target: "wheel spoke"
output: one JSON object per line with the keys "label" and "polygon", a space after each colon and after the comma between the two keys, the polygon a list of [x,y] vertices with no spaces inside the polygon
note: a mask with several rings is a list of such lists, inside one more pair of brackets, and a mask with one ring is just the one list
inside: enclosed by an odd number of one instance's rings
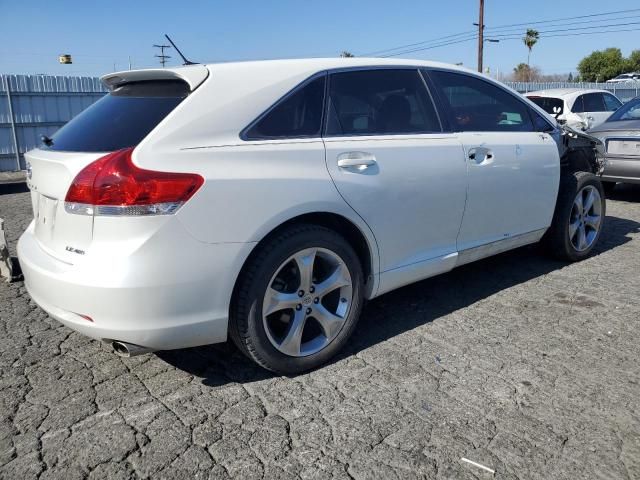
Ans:
{"label": "wheel spoke", "polygon": [[300,301],[300,299],[297,293],[290,293],[280,292],[272,288],[269,288],[265,296],[265,303],[263,311],[263,315],[269,315],[275,312],[288,309],[292,309],[296,307]]}
{"label": "wheel spoke", "polygon": [[345,319],[328,311],[321,303],[314,310],[312,315],[318,322],[328,340],[331,340],[338,332]]}
{"label": "wheel spoke", "polygon": [[575,221],[569,224],[569,236],[570,240],[573,240],[580,225],[580,223],[579,219],[576,219]]}
{"label": "wheel spoke", "polygon": [[585,214],[588,213],[593,206],[595,199],[594,189],[589,189],[584,204],[583,210]]}
{"label": "wheel spoke", "polygon": [[299,356],[301,347],[302,336],[306,320],[304,311],[296,311],[285,337],[279,345],[279,349],[284,353],[293,356]]}
{"label": "wheel spoke", "polygon": [[585,227],[584,225],[580,225],[580,226],[578,230],[578,250],[582,250],[586,248],[587,246],[586,232]]}
{"label": "wheel spoke", "polygon": [[294,257],[300,276],[300,289],[307,292],[312,284],[313,270],[316,254],[316,249],[304,250]]}
{"label": "wheel spoke", "polygon": [[583,192],[581,191],[576,197],[574,201],[574,207],[575,205],[577,215],[580,215],[583,211]]}
{"label": "wheel spoke", "polygon": [[315,286],[315,295],[321,298],[326,295],[337,289],[351,284],[349,273],[345,265],[341,263],[342,264],[337,265],[334,271],[324,280]]}
{"label": "wheel spoke", "polygon": [[598,230],[600,223],[600,215],[594,215],[590,216],[585,216],[584,219],[585,224],[595,230]]}

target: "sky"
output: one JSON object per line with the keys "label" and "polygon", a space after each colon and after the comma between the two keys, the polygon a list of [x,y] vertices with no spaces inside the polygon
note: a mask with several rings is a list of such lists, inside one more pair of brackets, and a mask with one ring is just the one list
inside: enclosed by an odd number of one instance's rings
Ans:
{"label": "sky", "polygon": [[[129,68],[129,58],[134,69],[159,66],[152,44],[167,43],[162,35],[167,32],[186,55],[193,61],[208,62],[259,59],[311,57],[336,57],[345,49],[358,56],[409,44],[421,44],[387,52],[403,54],[396,58],[416,58],[463,64],[471,68],[476,67],[476,40],[460,41],[472,37],[478,17],[478,0],[459,0],[444,2],[409,0],[322,0],[274,0],[266,1],[196,0],[107,2],[58,0],[0,0],[3,40],[0,44],[0,74],[100,75]],[[617,0],[611,3],[592,0],[575,0],[526,2],[514,0],[485,0],[486,37],[501,38],[500,43],[485,43],[485,62],[492,74],[510,72],[518,63],[527,61],[527,50],[521,39],[527,27],[537,28],[542,36],[533,50],[530,63],[548,74],[575,72],[579,60],[594,50],[618,46],[626,56],[634,49],[640,49],[640,3],[636,0]],[[73,65],[59,65],[59,54],[72,54]],[[633,9],[621,13],[577,19],[559,19]],[[168,66],[182,63],[171,48],[167,54],[172,56]],[[568,33],[581,33],[575,36],[556,37]],[[405,51],[434,46],[426,50]],[[604,28],[605,23],[618,26]],[[611,33],[593,33],[605,30]]]}

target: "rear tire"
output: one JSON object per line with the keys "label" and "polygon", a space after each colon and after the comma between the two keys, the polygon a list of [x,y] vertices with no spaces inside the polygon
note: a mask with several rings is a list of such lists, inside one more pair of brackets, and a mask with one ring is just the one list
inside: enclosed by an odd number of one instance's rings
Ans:
{"label": "rear tire", "polygon": [[264,368],[280,374],[296,374],[315,368],[326,362],[342,348],[355,328],[363,303],[363,273],[358,257],[347,241],[334,231],[320,226],[305,224],[288,228],[266,242],[248,264],[239,279],[231,309],[229,328],[231,338],[241,351]]}
{"label": "rear tire", "polygon": [[575,172],[562,175],[556,207],[552,223],[543,240],[550,253],[557,258],[574,262],[588,257],[599,240],[603,226],[606,212],[606,204],[603,186],[599,178],[589,172]]}

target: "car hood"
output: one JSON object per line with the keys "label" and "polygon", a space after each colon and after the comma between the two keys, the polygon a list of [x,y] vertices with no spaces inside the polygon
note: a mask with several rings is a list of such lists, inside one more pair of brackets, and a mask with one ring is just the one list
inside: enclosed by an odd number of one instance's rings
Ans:
{"label": "car hood", "polygon": [[618,135],[640,136],[640,119],[635,119],[633,120],[629,120],[606,122],[588,131],[588,133],[595,136],[599,137],[603,134],[613,132]]}

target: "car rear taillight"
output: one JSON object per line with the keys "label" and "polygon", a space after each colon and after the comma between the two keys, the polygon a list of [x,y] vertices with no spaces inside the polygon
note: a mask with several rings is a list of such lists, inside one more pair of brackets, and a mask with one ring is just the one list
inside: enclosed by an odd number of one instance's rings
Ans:
{"label": "car rear taillight", "polygon": [[131,157],[134,147],[114,152],[98,159],[79,172],[71,184],[65,199],[65,210],[70,213],[88,215],[129,216],[173,214],[203,185],[204,180],[200,175],[194,174],[164,172],[141,169],[132,163]]}

